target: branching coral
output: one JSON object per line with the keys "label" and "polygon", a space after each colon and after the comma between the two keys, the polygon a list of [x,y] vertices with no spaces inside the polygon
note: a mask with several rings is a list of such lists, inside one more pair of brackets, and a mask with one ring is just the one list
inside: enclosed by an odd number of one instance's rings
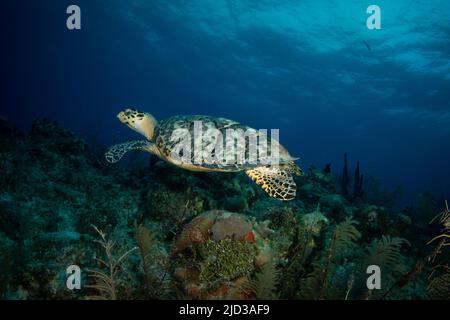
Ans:
{"label": "branching coral", "polygon": [[435,219],[439,217],[439,222],[442,226],[442,232],[437,236],[430,240],[428,244],[429,244],[435,241],[439,241],[438,246],[435,252],[434,259],[438,254],[442,253],[442,248],[448,246],[450,246],[450,211],[448,206],[448,202],[446,200],[446,207],[444,211],[439,215],[433,219],[430,223],[432,223]]}
{"label": "branching coral", "polygon": [[[450,268],[448,258],[447,260],[441,261],[435,266],[432,269],[432,271],[429,277],[430,281],[428,287],[427,287],[429,295],[433,298],[440,299],[450,299]],[[430,257],[430,262],[435,263],[440,255],[444,253],[443,248],[450,246],[450,211],[446,200],[446,208],[439,216],[439,222],[442,226],[442,230],[440,234],[429,241],[429,244],[438,241],[437,246]],[[431,221],[432,223],[437,217]]]}
{"label": "branching coral", "polygon": [[118,297],[117,286],[119,281],[118,278],[118,273],[124,259],[132,252],[138,248],[134,247],[121,255],[117,258],[113,255],[113,250],[115,246],[115,242],[107,239],[106,234],[93,225],[94,230],[100,235],[100,240],[94,240],[100,244],[104,251],[105,259],[95,257],[95,259],[104,270],[88,269],[90,276],[95,279],[95,284],[86,286],[86,287],[91,288],[97,291],[97,295],[91,295],[87,297],[88,299],[101,300],[116,300]]}
{"label": "branching coral", "polygon": [[435,299],[446,299],[446,300],[450,299],[450,267],[445,265],[440,265],[442,266],[435,267],[432,272],[430,276],[430,281],[427,289],[430,296]]}

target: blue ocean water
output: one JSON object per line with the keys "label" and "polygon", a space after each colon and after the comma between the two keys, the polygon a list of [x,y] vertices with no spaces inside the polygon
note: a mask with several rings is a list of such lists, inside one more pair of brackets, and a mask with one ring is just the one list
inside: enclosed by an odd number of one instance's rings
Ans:
{"label": "blue ocean water", "polygon": [[[359,160],[365,177],[375,177],[391,188],[403,184],[405,191],[404,203],[411,201],[421,192],[429,190],[437,197],[448,198],[450,193],[450,1],[373,0],[317,1],[270,0],[164,1],[64,1],[10,1],[2,11],[2,76],[4,80],[1,98],[1,115],[24,130],[28,129],[33,119],[43,117],[56,120],[89,142],[95,140],[106,147],[116,140],[136,138],[136,134],[119,123],[115,116],[120,109],[130,106],[150,112],[158,119],[178,114],[206,114],[231,118],[256,128],[279,128],[281,141],[293,155],[301,157],[300,166],[306,167],[313,163],[320,168],[331,162],[333,172],[339,175],[343,164],[343,154],[348,153],[351,167]],[[66,7],[74,3],[82,9],[82,29],[70,31],[66,28]],[[366,28],[367,8],[371,3],[381,7],[381,31]]]}

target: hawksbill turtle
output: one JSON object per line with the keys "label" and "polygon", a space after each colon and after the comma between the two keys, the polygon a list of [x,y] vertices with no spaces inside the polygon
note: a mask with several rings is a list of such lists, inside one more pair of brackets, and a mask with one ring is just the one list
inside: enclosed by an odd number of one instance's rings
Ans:
{"label": "hawksbill turtle", "polygon": [[[190,171],[213,172],[232,172],[243,171],[270,196],[285,201],[294,199],[296,195],[296,185],[292,176],[294,174],[300,176],[304,173],[294,162],[297,158],[292,157],[286,149],[274,139],[267,138],[268,151],[274,150],[273,145],[277,146],[277,162],[268,164],[259,159],[255,162],[223,161],[198,161],[200,155],[195,152],[187,153],[188,157],[183,157],[179,149],[180,141],[188,136],[194,137],[193,146],[200,146],[202,150],[210,150],[211,155],[214,156],[217,136],[213,139],[205,139],[204,135],[195,135],[196,124],[201,124],[202,132],[209,132],[209,128],[225,136],[231,132],[249,132],[261,137],[261,132],[229,119],[198,115],[188,116],[174,116],[158,122],[151,114],[133,109],[128,108],[120,112],[116,117],[130,128],[143,135],[147,139],[126,142],[114,145],[108,149],[105,154],[106,160],[110,163],[117,163],[128,151],[137,150],[145,151],[155,155],[161,159],[176,166]],[[252,144],[249,139],[244,139],[245,143],[235,145],[233,139],[232,157],[244,156],[248,157]],[[188,150],[191,146],[191,142],[188,142]]]}

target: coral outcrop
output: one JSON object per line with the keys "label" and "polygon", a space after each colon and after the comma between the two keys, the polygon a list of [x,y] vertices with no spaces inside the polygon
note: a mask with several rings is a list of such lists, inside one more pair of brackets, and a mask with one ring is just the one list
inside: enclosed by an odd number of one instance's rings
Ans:
{"label": "coral outcrop", "polygon": [[270,234],[266,222],[259,223],[243,215],[222,210],[212,210],[199,215],[183,228],[174,244],[173,252],[177,253],[174,260],[177,267],[174,272],[179,281],[182,289],[190,298],[215,299],[219,298],[217,289],[221,293],[220,298],[237,298],[237,294],[242,294],[244,289],[240,287],[246,281],[242,279],[250,279],[252,275],[266,264],[272,262],[272,253],[269,241],[258,231],[262,231],[264,235]]}

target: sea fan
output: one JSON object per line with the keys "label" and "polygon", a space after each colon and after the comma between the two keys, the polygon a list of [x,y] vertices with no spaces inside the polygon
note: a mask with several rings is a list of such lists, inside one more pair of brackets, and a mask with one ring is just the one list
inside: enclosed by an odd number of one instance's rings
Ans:
{"label": "sea fan", "polygon": [[[360,266],[361,277],[365,279],[367,277],[366,272],[368,266],[375,265],[379,267],[381,271],[381,281],[383,288],[387,288],[384,293],[376,291],[369,291],[365,294],[367,299],[370,295],[374,298],[378,297],[382,299],[389,295],[394,288],[403,286],[404,285],[399,286],[400,282],[407,282],[409,278],[408,274],[414,275],[415,271],[410,271],[405,262],[405,257],[401,254],[401,250],[404,245],[410,246],[410,244],[406,239],[397,237],[392,238],[388,236],[383,235],[381,239],[376,239],[372,241],[366,249],[366,254],[362,257]],[[365,281],[361,279],[360,283],[365,283]]]}
{"label": "sea fan", "polygon": [[427,243],[430,244],[438,239],[439,241],[438,245],[433,254],[431,258],[433,262],[439,254],[442,253],[442,248],[450,245],[450,211],[448,206],[448,202],[446,200],[446,209],[440,214],[431,220],[433,221],[429,222],[431,223],[437,218],[439,218],[439,222],[443,227],[442,232]]}
{"label": "sea fan", "polygon": [[276,292],[276,287],[279,277],[278,272],[275,267],[273,263],[266,263],[261,269],[261,271],[256,274],[255,278],[249,281],[242,286],[242,290],[247,294],[254,294],[257,299],[266,300],[274,300],[279,298]]}
{"label": "sea fan", "polygon": [[356,241],[361,237],[361,233],[356,229],[355,225],[358,223],[350,218],[346,218],[346,220],[341,223],[337,225],[334,234],[334,243],[332,243],[333,249],[333,255],[335,260],[346,256],[349,252],[349,251],[353,249],[355,245],[355,241]]}
{"label": "sea fan", "polygon": [[373,240],[366,249],[366,254],[363,258],[362,263],[365,271],[369,265],[377,265],[384,271],[383,274],[387,272],[388,279],[394,280],[397,276],[407,272],[408,268],[405,264],[405,258],[401,253],[401,249],[403,245],[411,246],[407,239],[396,237],[392,238],[388,236],[383,235],[381,239]]}

